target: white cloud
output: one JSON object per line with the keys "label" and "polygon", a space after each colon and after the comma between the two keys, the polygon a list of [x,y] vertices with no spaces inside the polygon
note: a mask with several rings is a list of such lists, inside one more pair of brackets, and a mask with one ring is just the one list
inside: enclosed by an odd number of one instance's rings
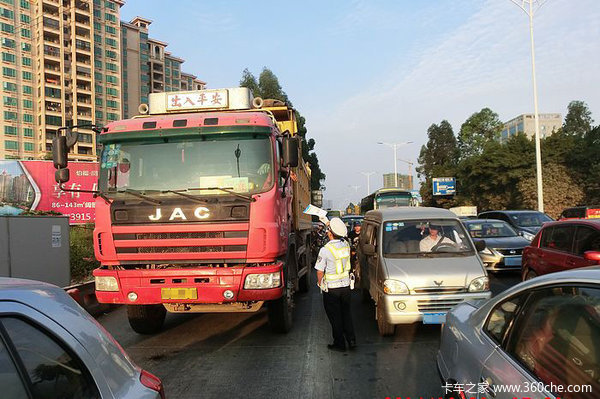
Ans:
{"label": "white cloud", "polygon": [[[489,0],[463,24],[418,55],[419,60],[411,70],[398,69],[388,76],[374,78],[366,87],[359,87],[357,94],[332,109],[311,110],[307,115],[311,134],[317,139],[321,165],[327,175],[325,197],[338,201],[335,206],[341,206],[340,200],[357,196],[347,185],[362,184],[361,192],[365,193],[366,179],[358,173],[362,170],[374,170],[381,173],[393,170],[391,149],[375,144],[379,140],[402,141],[411,140],[417,143],[399,151],[399,157],[416,160],[421,145],[426,142],[426,130],[429,125],[447,119],[452,123],[456,133],[467,116],[485,107],[491,107],[504,120],[533,109],[528,19],[525,14],[507,0]],[[599,75],[600,59],[600,45],[597,39],[600,35],[600,10],[597,0],[579,0],[575,7],[572,0],[551,0],[538,11],[534,20],[538,87],[540,98],[540,112],[565,112],[567,103],[575,99],[585,100],[596,115],[600,109]],[[372,176],[371,187],[381,183],[381,177]],[[406,165],[399,163],[399,171],[406,171]],[[355,17],[349,15],[346,22],[350,25]]]}

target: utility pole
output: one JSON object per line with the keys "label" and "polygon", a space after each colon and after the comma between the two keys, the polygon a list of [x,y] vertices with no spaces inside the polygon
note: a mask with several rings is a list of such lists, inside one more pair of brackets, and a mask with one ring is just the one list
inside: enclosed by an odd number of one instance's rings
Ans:
{"label": "utility pole", "polygon": [[538,210],[544,213],[543,189],[540,139],[539,124],[538,101],[536,76],[535,59],[533,21],[534,13],[548,0],[510,0],[516,5],[524,11],[528,15],[530,32],[531,51],[532,73],[533,86],[534,106],[535,134],[536,160],[537,191],[538,203]]}
{"label": "utility pole", "polygon": [[359,172],[362,174],[367,177],[367,195],[369,195],[371,194],[370,189],[370,176],[376,173],[377,172]]}
{"label": "utility pole", "polygon": [[394,154],[394,169],[395,187],[398,187],[397,168],[397,148],[400,146],[413,143],[412,141],[409,141],[405,142],[394,143],[382,142],[378,142],[378,144],[386,145],[387,146],[391,148],[393,148]]}

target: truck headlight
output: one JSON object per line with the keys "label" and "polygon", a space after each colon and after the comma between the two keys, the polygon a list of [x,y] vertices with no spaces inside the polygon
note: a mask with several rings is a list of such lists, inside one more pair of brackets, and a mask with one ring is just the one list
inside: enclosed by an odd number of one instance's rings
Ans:
{"label": "truck headlight", "polygon": [[244,289],[265,289],[276,288],[281,286],[281,276],[279,271],[274,273],[252,274],[248,274],[245,279],[244,285]]}
{"label": "truck headlight", "polygon": [[531,233],[524,231],[522,233],[522,237],[529,241],[532,241],[535,237],[535,235]]}
{"label": "truck headlight", "polygon": [[114,292],[119,291],[118,283],[116,278],[112,276],[95,276],[95,291],[109,291]]}
{"label": "truck headlight", "polygon": [[410,293],[408,288],[406,284],[400,281],[396,280],[385,280],[383,284],[384,288],[384,293],[387,294],[408,294]]}
{"label": "truck headlight", "polygon": [[477,292],[488,291],[489,289],[489,282],[488,277],[483,276],[475,279],[470,282],[468,289],[469,292]]}

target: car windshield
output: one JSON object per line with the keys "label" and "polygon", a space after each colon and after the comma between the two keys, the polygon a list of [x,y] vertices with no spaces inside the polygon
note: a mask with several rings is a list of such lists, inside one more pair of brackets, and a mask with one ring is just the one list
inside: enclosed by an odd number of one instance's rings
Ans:
{"label": "car windshield", "polygon": [[520,227],[537,227],[542,226],[543,223],[548,222],[553,220],[548,216],[543,213],[537,212],[524,212],[520,213],[512,213],[508,215],[515,224]]}
{"label": "car windshield", "polygon": [[401,206],[410,206],[411,204],[412,195],[409,193],[391,193],[387,194],[379,194],[376,198],[376,205],[378,209]]}
{"label": "car windshield", "polygon": [[[237,193],[253,193],[268,190],[273,184],[273,159],[271,143],[268,137],[257,138],[241,136],[227,136],[219,138],[207,139],[196,138],[153,142],[137,142],[115,143],[105,145],[101,155],[100,176],[100,188],[107,193],[128,190],[147,191],[157,191],[221,187]],[[222,190],[200,190],[197,194],[206,194],[223,195],[228,193]]]}
{"label": "car windshield", "polygon": [[519,235],[505,222],[493,221],[494,222],[469,222],[465,224],[472,238],[486,238],[509,237],[515,237]]}
{"label": "car windshield", "polygon": [[473,248],[467,234],[459,221],[455,220],[433,219],[428,220],[412,221],[392,221],[384,222],[383,227],[383,250],[384,256],[405,255],[415,255],[427,253],[456,253],[461,254],[473,252]]}

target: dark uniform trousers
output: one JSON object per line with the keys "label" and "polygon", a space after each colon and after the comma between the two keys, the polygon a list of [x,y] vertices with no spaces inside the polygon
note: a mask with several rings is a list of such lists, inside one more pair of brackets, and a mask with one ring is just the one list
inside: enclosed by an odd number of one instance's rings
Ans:
{"label": "dark uniform trousers", "polygon": [[339,347],[345,347],[345,341],[351,342],[355,341],[355,335],[351,313],[351,292],[350,287],[341,287],[339,288],[333,288],[323,293],[323,299],[325,311],[332,327],[332,333],[335,345]]}

